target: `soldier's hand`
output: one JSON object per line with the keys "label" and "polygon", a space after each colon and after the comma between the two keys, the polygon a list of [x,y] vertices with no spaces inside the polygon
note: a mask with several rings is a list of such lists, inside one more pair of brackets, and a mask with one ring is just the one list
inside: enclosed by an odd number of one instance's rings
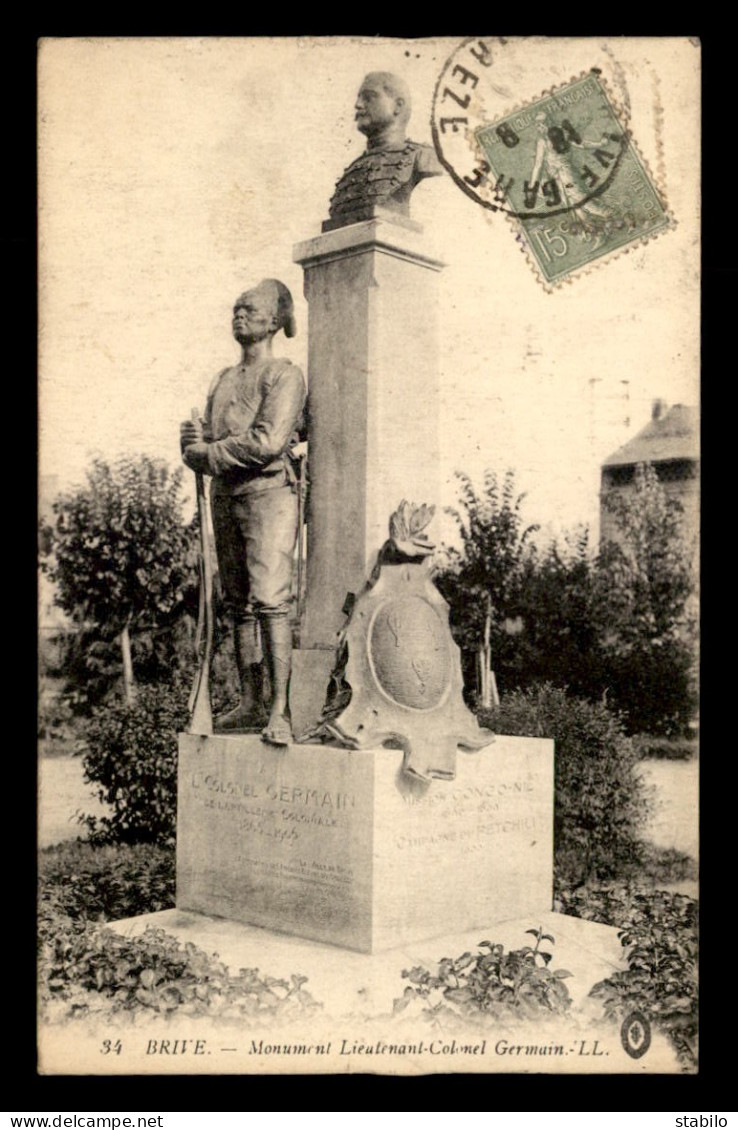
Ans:
{"label": "soldier's hand", "polygon": [[183,459],[186,465],[195,472],[204,473],[209,473],[208,448],[208,444],[203,442],[199,442],[186,445],[183,449]]}
{"label": "soldier's hand", "polygon": [[201,420],[186,420],[180,426],[180,439],[181,449],[183,453],[187,447],[193,444],[202,443],[205,441],[204,428]]}

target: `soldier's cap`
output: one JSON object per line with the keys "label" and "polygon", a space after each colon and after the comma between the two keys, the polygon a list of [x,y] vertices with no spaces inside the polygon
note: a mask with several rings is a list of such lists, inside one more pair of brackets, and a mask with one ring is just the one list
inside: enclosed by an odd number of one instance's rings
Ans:
{"label": "soldier's cap", "polygon": [[234,303],[234,310],[246,304],[249,295],[255,291],[263,294],[276,302],[277,310],[277,331],[282,328],[288,338],[295,337],[297,330],[292,295],[288,288],[280,281],[275,279],[263,279],[257,286],[241,294]]}

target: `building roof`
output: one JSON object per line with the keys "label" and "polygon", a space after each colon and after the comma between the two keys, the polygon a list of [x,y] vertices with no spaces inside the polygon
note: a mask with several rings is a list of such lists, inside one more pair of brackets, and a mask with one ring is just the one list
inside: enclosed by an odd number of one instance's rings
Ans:
{"label": "building roof", "polygon": [[650,422],[631,440],[621,447],[603,462],[603,467],[623,466],[649,462],[656,463],[677,460],[699,460],[699,414],[696,408],[683,405],[675,405],[662,416],[654,405],[654,415]]}

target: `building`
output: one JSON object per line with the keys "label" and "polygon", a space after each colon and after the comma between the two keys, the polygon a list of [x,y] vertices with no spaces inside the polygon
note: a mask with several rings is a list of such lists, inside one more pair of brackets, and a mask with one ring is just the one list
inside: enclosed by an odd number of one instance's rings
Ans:
{"label": "building", "polygon": [[605,496],[614,490],[623,492],[632,489],[636,465],[649,462],[655,469],[668,497],[677,498],[683,507],[685,535],[696,543],[699,530],[699,416],[697,408],[678,404],[667,410],[665,401],[658,399],[653,404],[651,420],[639,433],[605,460],[601,470],[600,513],[600,541],[617,540],[617,528],[604,503]]}

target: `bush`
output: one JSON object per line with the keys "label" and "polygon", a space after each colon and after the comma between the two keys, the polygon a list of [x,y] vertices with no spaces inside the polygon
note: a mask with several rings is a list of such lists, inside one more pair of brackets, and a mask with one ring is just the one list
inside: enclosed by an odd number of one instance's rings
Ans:
{"label": "bush", "polygon": [[535,947],[529,945],[505,954],[503,945],[481,940],[476,955],[466,952],[456,959],[442,958],[434,974],[421,965],[402,971],[402,977],[410,981],[402,996],[394,1001],[394,1014],[402,1012],[415,1002],[422,1002],[424,1018],[443,1023],[460,1016],[467,1021],[482,1023],[509,1017],[535,1019],[548,1014],[563,1015],[569,1010],[571,999],[564,980],[571,976],[568,970],[551,970],[552,952],[540,948],[542,941],[554,942],[554,938],[538,928],[525,931],[535,936]]}
{"label": "bush", "polygon": [[174,850],[153,845],[96,846],[79,842],[46,849],[39,856],[39,884],[40,1000],[46,1019],[63,1020],[80,1016],[147,1013],[220,1016],[292,1017],[309,1014],[319,1007],[302,987],[306,979],[293,974],[289,981],[260,975],[256,969],[241,970],[234,976],[216,957],[149,926],[141,936],[128,938],[100,928],[103,922],[162,910],[174,906],[175,884]]}
{"label": "bush", "polygon": [[311,1014],[321,1007],[302,986],[308,978],[293,974],[289,981],[258,974],[258,969],[242,969],[235,975],[216,957],[189,943],[183,944],[162,930],[149,926],[141,936],[129,938],[112,932],[88,927],[78,933],[59,931],[44,944],[41,963],[41,1005],[47,1019],[58,1020],[102,1014],[107,1018],[117,1014],[150,1013],[261,1019],[275,1017],[287,1020]]}
{"label": "bush", "polygon": [[573,886],[590,878],[607,879],[630,873],[641,863],[642,850],[637,833],[649,811],[649,791],[636,770],[638,759],[632,743],[625,735],[620,720],[604,706],[568,696],[565,690],[547,685],[504,696],[498,708],[478,714],[480,722],[498,733],[553,738],[555,742],[555,796],[554,819],[555,869],[557,886]]}
{"label": "bush", "polygon": [[87,842],[78,841],[46,849],[39,854],[39,930],[42,941],[59,928],[76,928],[82,931],[88,923],[98,923],[157,911],[175,906],[175,858],[173,848],[154,845],[131,845],[97,846]]}
{"label": "bush", "polygon": [[[83,627],[75,634],[66,654],[61,671],[64,680],[63,697],[65,704],[74,715],[90,717],[96,708],[112,697],[122,695],[123,685],[120,660],[120,643],[112,628],[89,626]],[[196,603],[194,609],[188,608],[170,623],[153,628],[142,628],[131,633],[130,645],[137,685],[165,684],[174,681],[188,682],[194,678],[196,663],[194,643]]]}
{"label": "bush", "polygon": [[697,1005],[698,969],[697,902],[687,896],[663,891],[641,892],[629,884],[596,889],[582,888],[575,892],[561,892],[560,907],[564,913],[620,927],[621,944],[627,948],[628,970],[618,972],[594,986],[589,995],[602,1002],[606,1019],[621,1021],[632,1011],[641,1011],[667,1036],[684,1068],[693,1070],[697,1063],[698,1010]]}
{"label": "bush", "polygon": [[567,537],[563,543],[555,543],[531,556],[526,567],[520,605],[520,630],[515,666],[508,666],[494,655],[494,664],[499,686],[504,690],[522,689],[547,682],[567,688],[576,696],[595,700],[601,698],[606,683],[602,666],[597,609],[596,569],[589,543],[589,531],[585,528]]}
{"label": "bush", "polygon": [[673,848],[661,848],[649,843],[644,844],[641,875],[644,885],[655,887],[661,887],[679,884],[686,882],[697,883],[699,876],[697,860],[688,854]]}
{"label": "bush", "polygon": [[646,732],[670,737],[685,735],[697,707],[696,593],[697,583],[694,566],[694,550],[684,522],[683,506],[668,494],[653,465],[638,464],[629,490],[609,490],[602,495],[603,506],[614,520],[615,538],[602,544],[598,565],[598,583],[602,629],[601,648],[611,700],[625,715],[629,733]]}
{"label": "bush", "polygon": [[698,698],[693,648],[681,639],[666,639],[661,646],[633,646],[624,655],[604,648],[603,668],[608,686],[608,696],[614,707],[623,713],[629,733],[636,734],[646,732],[668,738],[679,738],[687,733],[698,708]]}
{"label": "bush", "polygon": [[682,739],[658,737],[642,734],[633,737],[633,744],[640,759],[676,760],[687,761],[697,758],[699,749],[699,742],[695,739]]}
{"label": "bush", "polygon": [[112,817],[86,818],[93,836],[102,841],[170,843],[174,841],[176,818],[177,733],[186,729],[189,721],[186,688],[181,684],[140,687],[135,702],[129,706],[122,701],[109,703],[96,708],[85,730],[88,749],[83,758],[86,781],[98,785],[98,797],[113,809]]}

